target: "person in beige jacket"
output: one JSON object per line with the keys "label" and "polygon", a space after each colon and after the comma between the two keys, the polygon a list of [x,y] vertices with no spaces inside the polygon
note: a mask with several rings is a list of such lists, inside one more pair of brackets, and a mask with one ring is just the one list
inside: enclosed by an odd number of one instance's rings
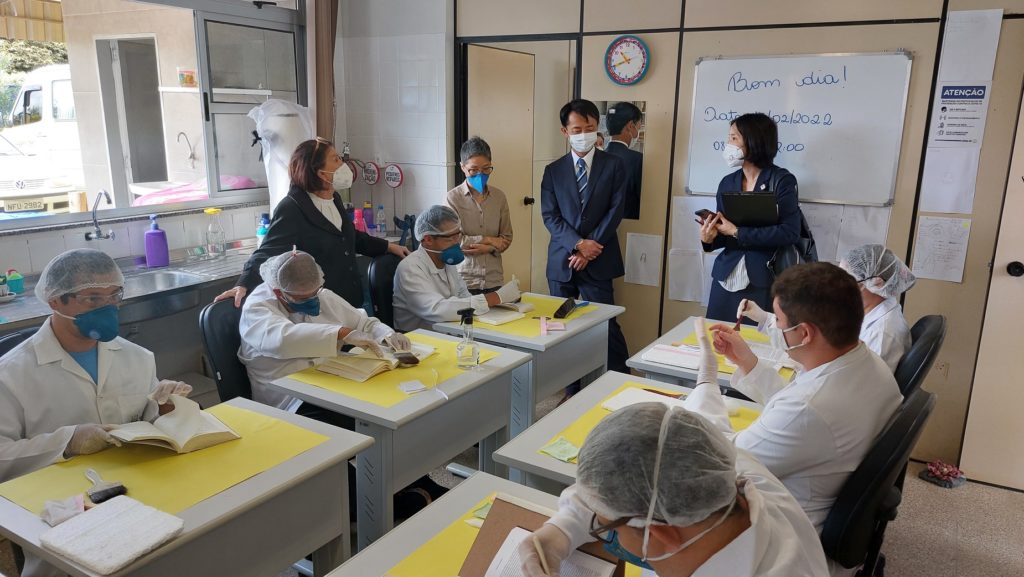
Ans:
{"label": "person in beige jacket", "polygon": [[513,234],[508,204],[505,193],[487,183],[494,169],[489,145],[480,137],[474,135],[462,145],[460,153],[460,166],[466,178],[464,182],[446,193],[446,202],[460,217],[463,235],[461,243],[466,259],[457,267],[471,294],[483,294],[495,291],[504,284],[502,254],[511,245]]}

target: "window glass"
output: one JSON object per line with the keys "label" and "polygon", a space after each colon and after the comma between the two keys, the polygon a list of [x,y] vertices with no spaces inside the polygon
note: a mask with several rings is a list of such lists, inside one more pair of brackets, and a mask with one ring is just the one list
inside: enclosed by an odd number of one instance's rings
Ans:
{"label": "window glass", "polygon": [[72,121],[76,120],[74,103],[71,83],[70,78],[66,80],[60,80],[52,82],[52,110],[54,119],[58,121]]}
{"label": "window glass", "polygon": [[39,122],[42,118],[42,89],[37,89],[24,92],[14,110],[13,121],[12,125],[20,126]]}

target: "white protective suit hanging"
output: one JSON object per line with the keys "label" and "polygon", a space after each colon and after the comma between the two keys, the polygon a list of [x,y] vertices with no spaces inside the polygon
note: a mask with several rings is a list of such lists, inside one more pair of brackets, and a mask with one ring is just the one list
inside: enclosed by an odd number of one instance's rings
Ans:
{"label": "white protective suit hanging", "polygon": [[256,123],[256,130],[263,148],[263,160],[267,174],[271,214],[279,201],[287,195],[290,185],[288,166],[292,154],[299,144],[315,137],[315,131],[312,113],[309,108],[279,99],[271,99],[249,111],[248,116]]}

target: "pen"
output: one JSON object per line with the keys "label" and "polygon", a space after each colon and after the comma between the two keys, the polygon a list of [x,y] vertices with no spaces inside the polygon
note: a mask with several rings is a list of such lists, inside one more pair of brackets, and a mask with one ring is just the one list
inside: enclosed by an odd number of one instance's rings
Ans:
{"label": "pen", "polygon": [[532,537],[532,541],[535,549],[538,554],[542,568],[546,577],[550,577],[551,573],[542,548],[540,541],[535,534]]}

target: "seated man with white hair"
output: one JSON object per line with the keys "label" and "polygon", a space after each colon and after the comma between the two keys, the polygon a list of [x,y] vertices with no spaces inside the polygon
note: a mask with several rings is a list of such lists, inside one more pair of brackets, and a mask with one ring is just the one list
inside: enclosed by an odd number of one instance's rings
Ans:
{"label": "seated man with white hair", "polygon": [[[153,353],[119,336],[118,308],[123,297],[124,277],[112,258],[99,250],[77,249],[60,254],[48,263],[35,287],[35,296],[53,310],[36,333],[0,358],[0,483],[78,455],[96,453],[118,443],[108,432],[123,424],[142,420],[151,421],[174,408],[169,402],[171,394],[188,395],[192,387],[177,381],[158,381]],[[34,577],[64,574],[29,554],[22,576]]]}
{"label": "seated man with white hair", "polygon": [[[878,244],[868,244],[851,249],[839,264],[857,281],[864,312],[859,338],[871,350],[881,357],[893,372],[912,343],[911,334],[898,299],[900,295],[914,286],[916,278],[910,270],[890,249]],[[778,344],[781,340],[775,315],[764,311],[755,303],[745,300],[740,303],[740,314],[758,322],[758,330],[770,334]]]}
{"label": "seated man with white hair", "polygon": [[260,273],[264,282],[256,288],[244,303],[240,321],[241,344],[237,356],[246,367],[252,387],[253,400],[293,412],[300,408],[301,400],[272,389],[269,385],[274,380],[319,364],[329,358],[335,358],[343,345],[353,345],[381,354],[383,342],[398,350],[410,350],[411,344],[408,339],[359,308],[355,308],[337,294],[323,287],[324,276],[321,268],[309,254],[296,249],[267,259],[261,266]]}
{"label": "seated man with white hair", "polygon": [[515,279],[491,293],[472,295],[456,266],[465,259],[461,246],[462,230],[458,214],[449,206],[435,205],[422,212],[416,219],[414,232],[420,247],[399,263],[395,273],[393,304],[396,327],[404,332],[422,328],[430,329],[434,323],[461,320],[458,311],[472,308],[477,315],[488,313],[490,306],[520,300],[519,282]]}
{"label": "seated man with white hair", "polygon": [[779,480],[746,451],[736,449],[716,428],[698,414],[659,403],[641,403],[618,410],[602,420],[588,436],[579,454],[576,483],[561,493],[558,513],[535,533],[547,563],[542,563],[532,540],[525,540],[519,550],[525,576],[558,575],[562,561],[580,544],[602,540],[606,550],[627,562],[656,572],[659,577],[821,577],[828,572],[818,535],[803,511]]}

